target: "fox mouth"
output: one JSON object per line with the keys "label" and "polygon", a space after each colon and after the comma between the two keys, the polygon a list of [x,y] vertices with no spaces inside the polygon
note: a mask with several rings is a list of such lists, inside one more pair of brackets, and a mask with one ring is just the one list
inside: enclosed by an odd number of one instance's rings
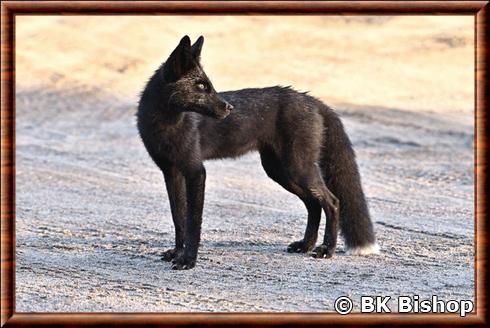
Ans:
{"label": "fox mouth", "polygon": [[221,120],[225,118],[230,115],[230,114],[234,108],[231,104],[230,104],[226,102],[221,106],[207,106],[199,104],[194,105],[190,108],[189,109],[202,115],[208,116],[216,119]]}
{"label": "fox mouth", "polygon": [[195,106],[194,105],[193,110],[194,111],[201,114],[202,115],[208,116],[220,120],[226,118],[231,112],[232,111],[228,108],[223,109],[218,111],[213,109],[206,106]]}
{"label": "fox mouth", "polygon": [[231,112],[231,110],[227,109],[223,110],[225,111],[219,113],[215,113],[215,116],[216,118],[221,120],[227,117]]}

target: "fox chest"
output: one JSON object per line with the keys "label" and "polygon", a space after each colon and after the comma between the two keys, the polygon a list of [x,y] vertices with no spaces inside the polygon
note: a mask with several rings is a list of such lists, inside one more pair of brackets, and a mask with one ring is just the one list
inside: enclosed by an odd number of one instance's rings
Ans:
{"label": "fox chest", "polygon": [[156,124],[147,127],[142,135],[143,142],[154,162],[159,166],[173,164],[178,164],[186,161],[192,158],[200,157],[199,143],[199,139],[194,127],[191,124],[190,126],[170,127],[160,124]]}

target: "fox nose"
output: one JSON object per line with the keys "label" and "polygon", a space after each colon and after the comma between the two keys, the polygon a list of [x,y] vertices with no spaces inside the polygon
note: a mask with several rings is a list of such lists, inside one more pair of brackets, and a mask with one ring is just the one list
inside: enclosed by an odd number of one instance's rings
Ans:
{"label": "fox nose", "polygon": [[230,104],[227,102],[225,102],[225,109],[231,111],[235,108]]}

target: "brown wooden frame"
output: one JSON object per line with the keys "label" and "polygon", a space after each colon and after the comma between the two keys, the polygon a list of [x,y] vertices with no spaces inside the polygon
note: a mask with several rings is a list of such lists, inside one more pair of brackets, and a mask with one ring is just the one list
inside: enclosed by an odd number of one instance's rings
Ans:
{"label": "brown wooden frame", "polygon": [[[430,324],[445,325],[459,324],[484,325],[489,324],[486,293],[488,289],[488,255],[487,251],[488,205],[485,191],[488,187],[488,98],[489,33],[488,29],[489,13],[489,1],[293,1],[210,1],[206,2],[184,1],[155,2],[59,1],[47,2],[21,1],[6,1],[1,4],[1,186],[1,325],[10,326],[104,326],[108,325],[135,326],[218,325],[229,325],[242,324],[267,326],[271,325],[382,324],[391,326],[396,325]],[[42,15],[50,14],[89,15],[118,14],[142,15],[147,14],[183,14],[190,15],[199,13],[216,15],[227,14],[243,15],[247,14],[292,15],[298,14],[351,15],[373,14],[430,15],[473,15],[475,19],[475,238],[475,250],[476,312],[464,318],[448,314],[432,315],[420,314],[416,315],[384,314],[380,315],[352,314],[344,316],[335,314],[307,313],[88,313],[15,313],[15,74],[15,16],[27,14]]]}

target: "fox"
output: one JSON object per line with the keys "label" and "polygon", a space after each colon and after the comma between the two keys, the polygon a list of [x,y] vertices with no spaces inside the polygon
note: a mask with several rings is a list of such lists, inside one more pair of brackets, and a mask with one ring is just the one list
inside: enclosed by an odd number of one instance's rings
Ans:
{"label": "fox", "polygon": [[[288,245],[287,253],[306,253],[317,259],[331,258],[335,254],[339,226],[349,255],[367,255],[379,252],[353,148],[340,119],[333,109],[308,93],[295,91],[292,87],[275,86],[263,88],[250,88],[233,91],[217,92],[201,65],[201,53],[205,37],[201,36],[191,45],[190,37],[185,35],[165,62],[161,64],[148,81],[141,94],[136,115],[139,135],[150,157],[163,174],[175,231],[175,247],[163,252],[162,259],[172,263],[172,270],[191,270],[196,264],[200,240],[205,191],[206,172],[204,161],[213,159],[236,158],[252,151],[258,151],[263,168],[268,176],[286,190],[296,195],[305,205],[307,212],[307,223],[303,238]],[[322,211],[326,217],[325,233],[322,244],[316,246]]]}

